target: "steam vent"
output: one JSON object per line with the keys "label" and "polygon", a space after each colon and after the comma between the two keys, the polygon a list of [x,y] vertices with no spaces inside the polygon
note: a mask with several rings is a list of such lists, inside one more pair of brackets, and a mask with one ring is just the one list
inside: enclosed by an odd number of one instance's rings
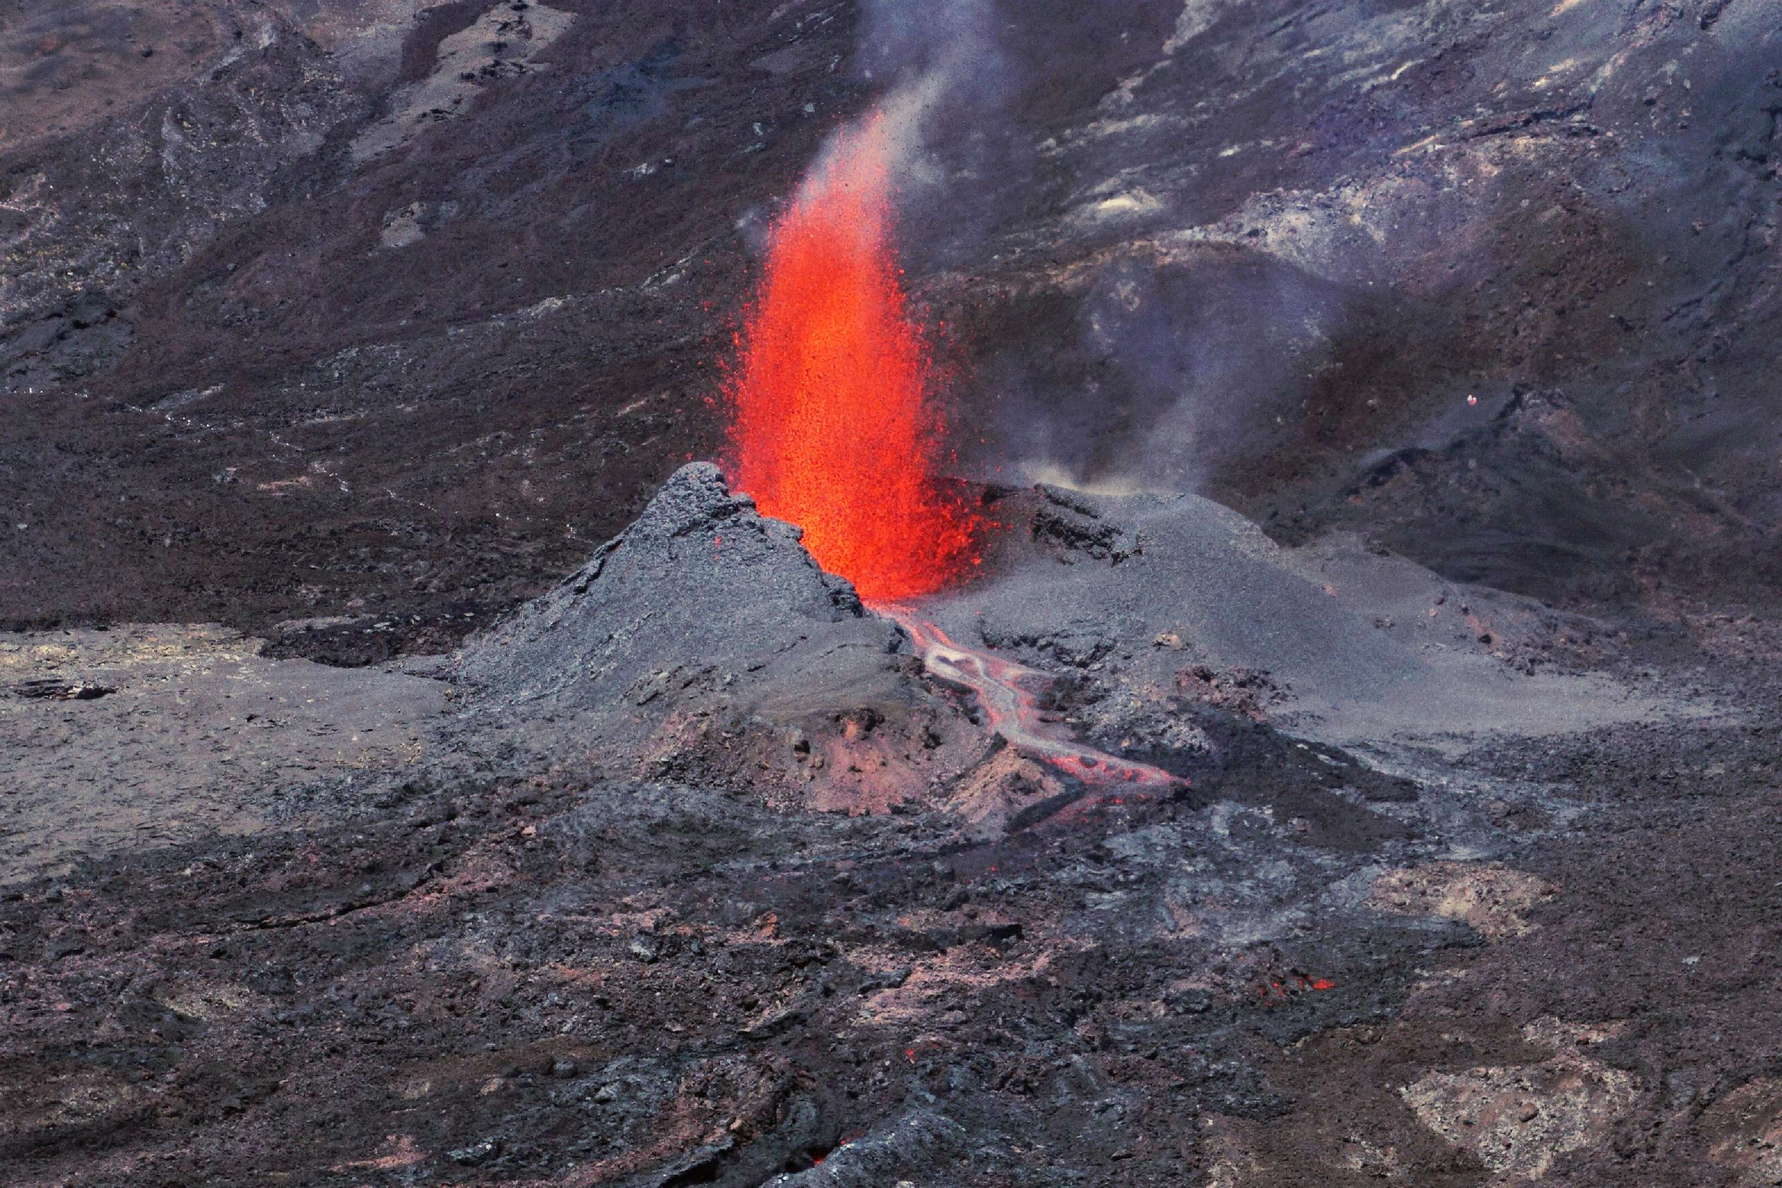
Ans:
{"label": "steam vent", "polygon": [[18,0],[0,22],[0,1188],[1102,1188],[1776,1188],[1782,1168],[1782,0],[1413,0],[1381,5],[1266,0],[729,0],[722,4],[512,0]]}

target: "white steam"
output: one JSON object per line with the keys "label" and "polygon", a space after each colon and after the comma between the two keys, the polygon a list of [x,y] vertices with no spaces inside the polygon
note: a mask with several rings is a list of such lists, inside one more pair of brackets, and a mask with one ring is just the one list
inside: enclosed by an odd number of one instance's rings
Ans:
{"label": "white steam", "polygon": [[871,0],[866,7],[858,62],[864,78],[889,88],[876,108],[884,117],[895,176],[906,199],[917,199],[942,187],[948,176],[931,151],[941,134],[992,115],[1007,95],[1007,66],[994,37],[994,3],[990,0]]}

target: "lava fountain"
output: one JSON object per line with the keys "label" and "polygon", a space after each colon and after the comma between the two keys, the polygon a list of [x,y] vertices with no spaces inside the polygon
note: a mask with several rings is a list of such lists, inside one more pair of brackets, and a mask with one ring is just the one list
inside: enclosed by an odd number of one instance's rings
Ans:
{"label": "lava fountain", "polygon": [[733,485],[753,496],[763,514],[802,526],[805,546],[824,569],[850,579],[868,603],[930,594],[959,580],[971,567],[979,519],[936,480],[945,421],[935,404],[928,340],[910,315],[895,260],[892,180],[894,147],[886,115],[879,111],[840,136],[771,230],[764,276],[738,343],[740,358],[728,385],[732,413],[730,466]]}
{"label": "lava fountain", "polygon": [[1090,784],[1159,788],[1180,786],[1178,777],[1057,738],[1044,726],[1037,702],[1049,675],[954,642],[904,601],[941,591],[969,574],[984,521],[938,481],[945,423],[936,403],[928,340],[908,309],[894,251],[893,167],[898,156],[889,118],[882,108],[839,136],[770,231],[763,279],[745,320],[726,392],[732,415],[728,469],[733,487],[752,496],[762,514],[801,526],[804,546],[825,570],[851,579],[864,602],[903,625],[931,676],[976,694],[994,730],[1012,745]]}

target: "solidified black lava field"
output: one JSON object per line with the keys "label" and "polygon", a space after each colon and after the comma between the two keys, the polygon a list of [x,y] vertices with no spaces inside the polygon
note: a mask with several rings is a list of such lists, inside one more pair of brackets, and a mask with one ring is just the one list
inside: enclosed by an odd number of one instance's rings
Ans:
{"label": "solidified black lava field", "polygon": [[[1399,1185],[1755,1188],[1782,1183],[1782,832],[1778,213],[1782,23],[1772,0],[1501,0],[1474,5],[1114,0],[1102,4],[331,0],[23,0],[0,23],[0,1181],[7,1185]],[[835,127],[963,46],[973,66],[939,90],[903,213],[906,283],[941,344],[959,489],[995,524],[978,576],[916,608],[958,642],[1046,673],[1045,730],[1179,778],[1157,789],[1088,782],[1006,742],[982,707],[710,465],[725,431],[716,396],[765,225]]]}

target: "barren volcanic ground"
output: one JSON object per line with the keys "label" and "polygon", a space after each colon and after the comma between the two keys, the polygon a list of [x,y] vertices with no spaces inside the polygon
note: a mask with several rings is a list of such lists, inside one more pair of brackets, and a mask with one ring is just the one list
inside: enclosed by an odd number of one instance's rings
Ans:
{"label": "barren volcanic ground", "polygon": [[[1782,8],[1775,0],[876,2],[485,0],[13,0],[0,27],[0,1183],[11,1185],[1616,1185],[1782,1185],[1782,678],[1778,215]],[[768,225],[834,129],[911,77],[939,78],[902,196],[902,276],[940,348],[954,487],[995,528],[971,580],[902,608],[871,608],[708,463],[724,437],[719,384]],[[970,657],[1027,680],[1024,727],[972,691]]]}

